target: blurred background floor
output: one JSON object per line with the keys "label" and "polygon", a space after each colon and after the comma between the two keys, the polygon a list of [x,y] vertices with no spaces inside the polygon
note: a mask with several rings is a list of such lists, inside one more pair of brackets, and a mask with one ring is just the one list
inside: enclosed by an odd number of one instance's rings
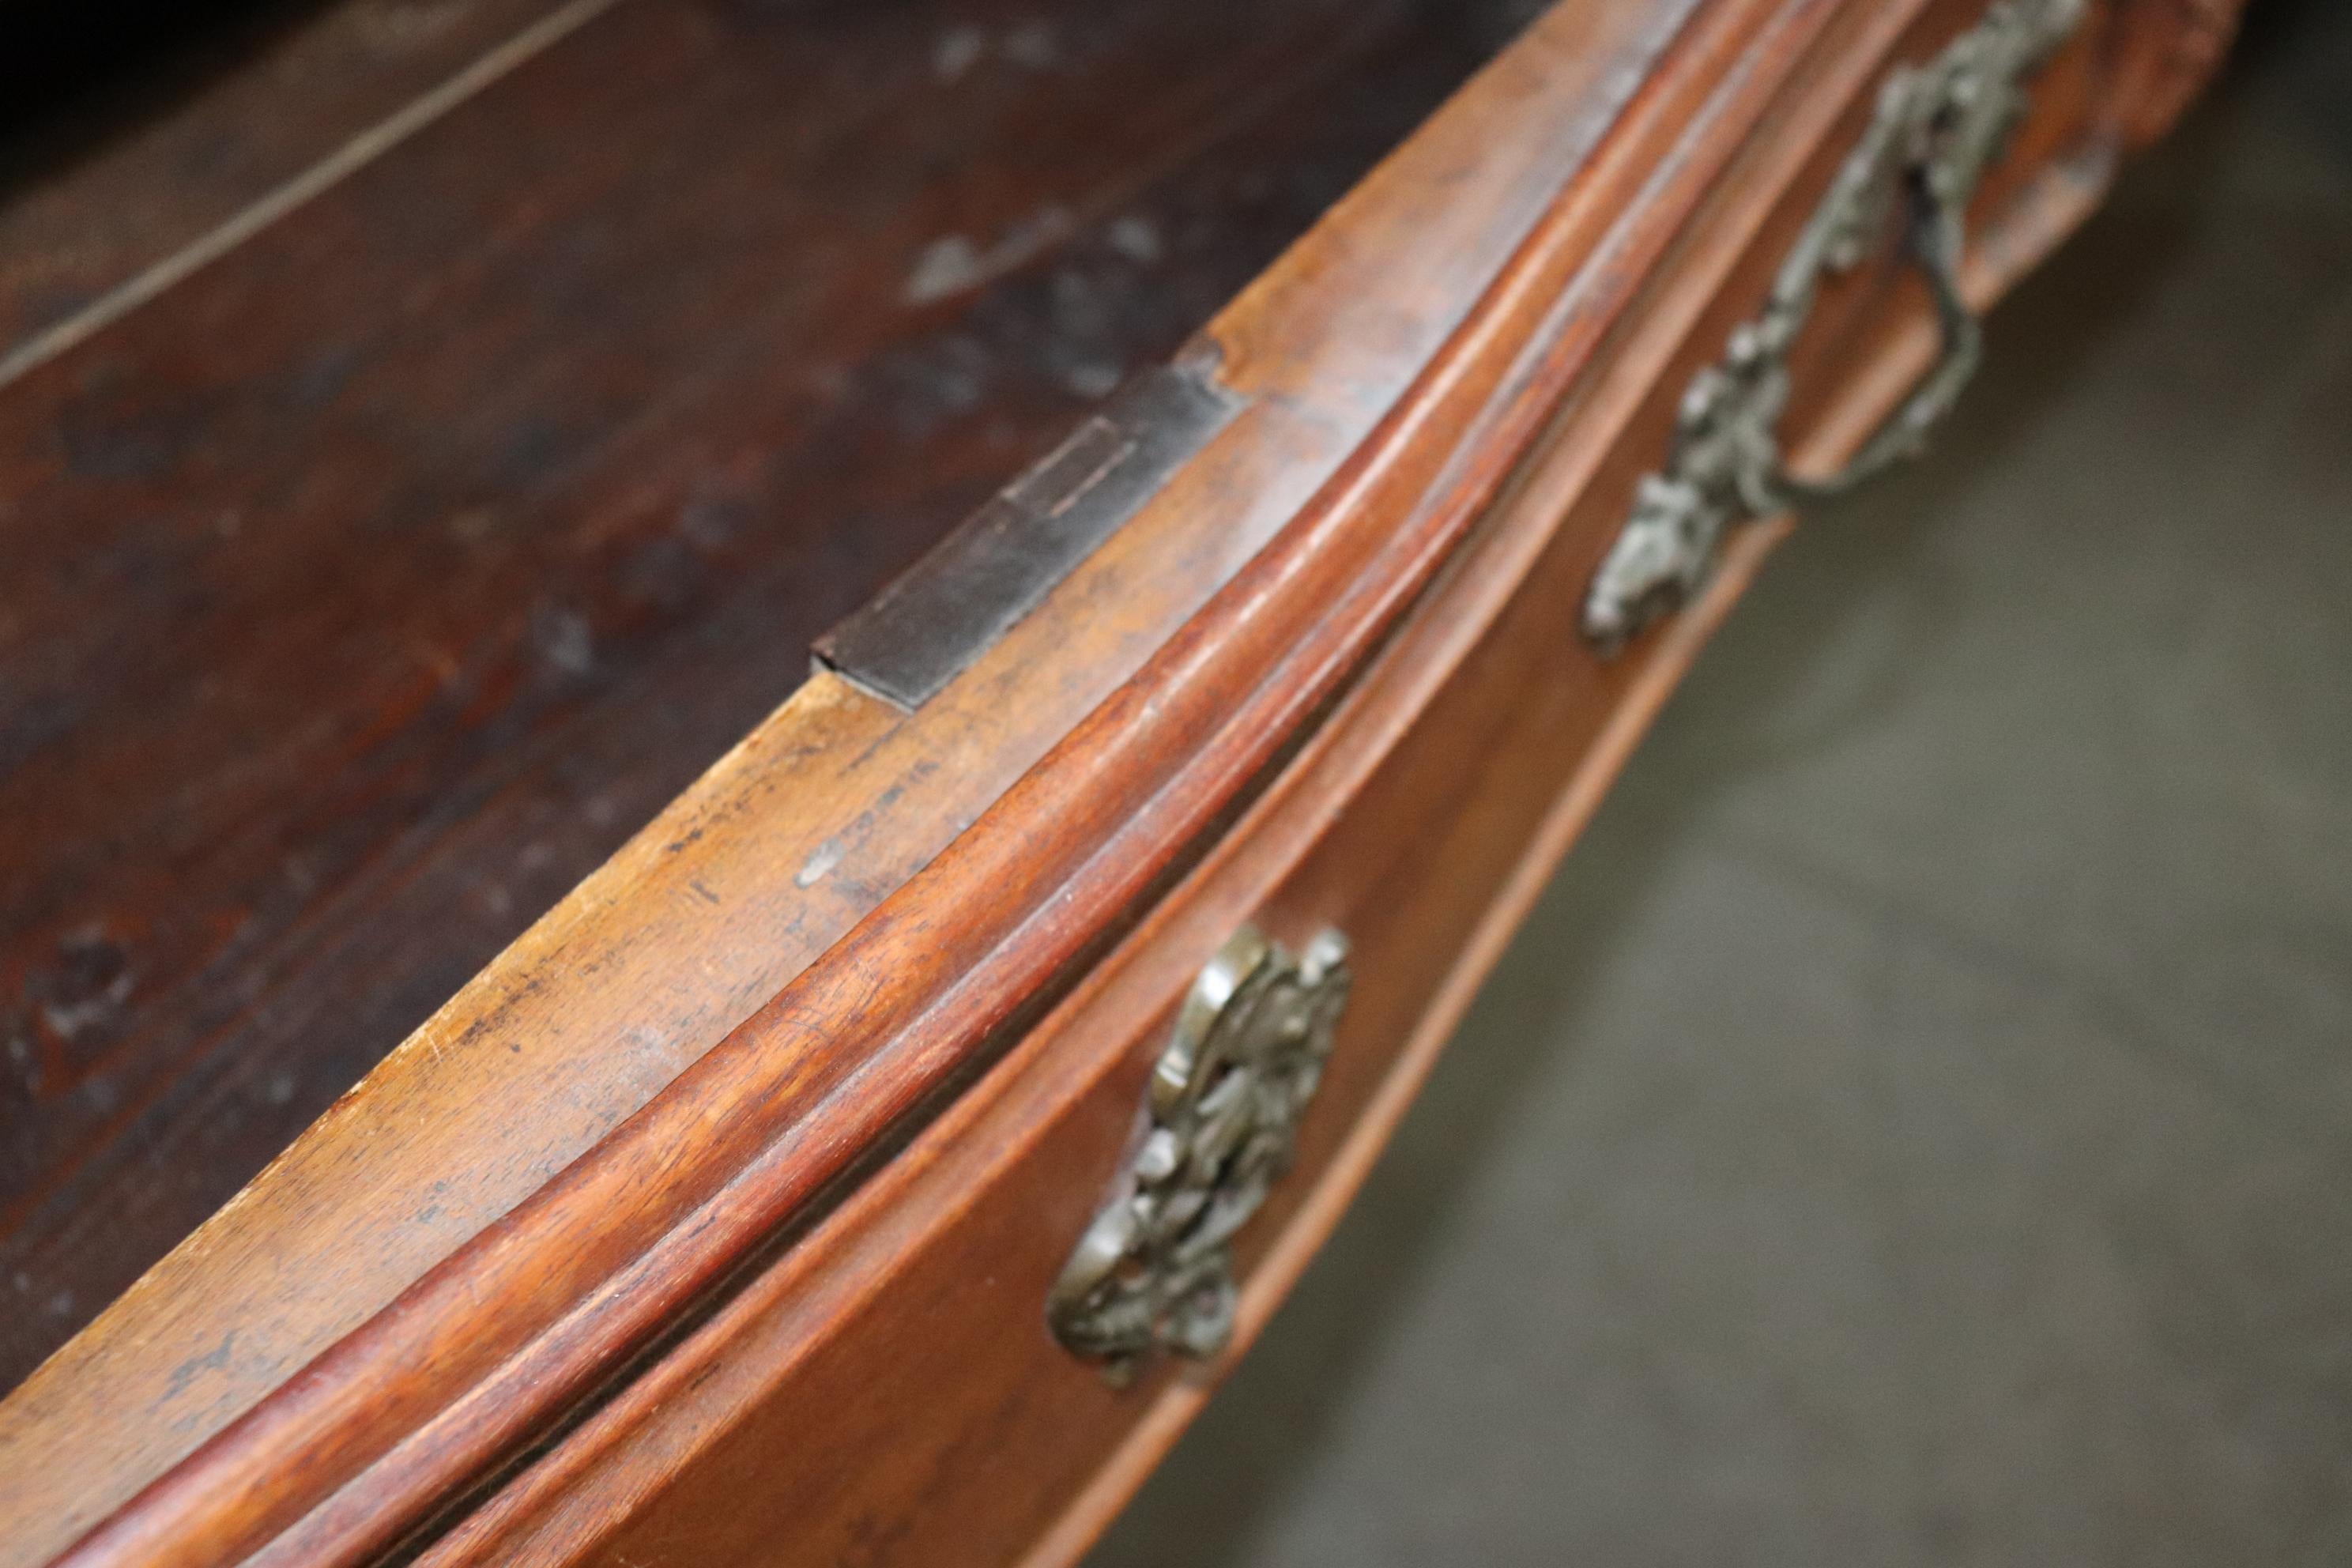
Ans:
{"label": "blurred background floor", "polygon": [[2352,1561],[2352,5],[2257,4],[2232,71],[2091,226],[1995,315],[1988,367],[1931,460],[1803,528],[1698,667],[1500,968],[1349,1219],[1228,1387],[1091,1560],[1093,1568],[1598,1563],[2339,1564]]}

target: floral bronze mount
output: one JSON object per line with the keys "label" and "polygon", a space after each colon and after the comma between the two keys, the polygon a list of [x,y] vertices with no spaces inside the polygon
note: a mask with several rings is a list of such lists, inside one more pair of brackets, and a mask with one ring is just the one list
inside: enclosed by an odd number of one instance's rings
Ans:
{"label": "floral bronze mount", "polygon": [[1300,1120],[1320,1080],[1349,982],[1345,939],[1326,930],[1296,955],[1246,925],[1209,961],[1181,1005],[1168,1044],[1154,1067],[1145,1098],[1144,1128],[1108,1201],[1079,1240],[1049,1296],[1047,1321],[1071,1352],[1101,1363],[1111,1381],[1124,1384],[1142,1359],[1161,1350],[1197,1359],[1216,1355],[1233,1336],[1237,1295],[1229,1245],[1291,1162]]}

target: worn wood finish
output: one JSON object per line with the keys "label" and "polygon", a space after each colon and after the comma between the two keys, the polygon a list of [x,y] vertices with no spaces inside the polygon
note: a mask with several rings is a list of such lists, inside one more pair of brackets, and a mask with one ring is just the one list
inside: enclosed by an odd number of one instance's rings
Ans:
{"label": "worn wood finish", "polygon": [[278,0],[96,1],[0,21],[0,383],[99,332],[163,282],[283,214],[280,194],[419,128],[545,47],[597,8],[602,0],[470,0],[465,5],[423,5],[415,0]]}
{"label": "worn wood finish", "polygon": [[[1128,527],[965,680],[906,724],[821,679],[451,1005],[198,1237],[148,1277],[0,1410],[0,1447],[23,1477],[33,1540],[85,1523],[119,1475],[142,1480],[235,1415],[539,1183],[721,1035],[915,868],[1122,678],[1287,517],[1459,317],[1463,277],[1498,265],[1549,191],[1608,121],[1604,81],[1638,78],[1638,54],[1663,42],[1635,30],[1617,43],[1570,33],[1558,57],[1506,79],[1525,107],[1547,110],[1507,157],[1478,156],[1482,124],[1456,118],[1392,175],[1378,178],[1339,209],[1370,246],[1318,247],[1258,289],[1273,309],[1306,311],[1319,277],[1338,286],[1314,344],[1334,371],[1312,394],[1251,410],[1160,504]],[[1471,202],[1433,213],[1418,191],[1444,167]],[[299,1280],[279,1267],[288,1255],[306,1260]]]}
{"label": "worn wood finish", "polygon": [[[75,1562],[363,1562],[403,1540],[446,1561],[787,1561],[826,1552],[1068,1557],[1183,1418],[1193,1383],[1114,1400],[1046,1340],[1035,1303],[1108,1171],[1159,1018],[1232,922],[1256,910],[1285,933],[1338,916],[1370,963],[1297,1182],[1254,1236],[1253,1324],[1327,1226],[1507,925],[1769,534],[1750,533],[1709,604],[1609,667],[1573,644],[1573,606],[1639,472],[1655,460],[1680,384],[1754,299],[1890,54],[1923,52],[1972,17],[1973,5],[1717,0],[1691,19],[1635,5],[1557,10],[1214,323],[1202,348],[1251,408],[1002,646],[903,724],[820,679],[443,1016],[478,1053],[559,964],[621,934],[688,923],[644,897],[705,850],[692,831],[779,797],[833,828],[791,874],[805,893],[871,844],[908,858],[830,906],[840,923],[766,1003],[609,1134],[377,1311],[364,1281],[285,1336],[299,1347],[357,1326],[83,1542]],[[412,1047],[306,1141],[323,1181],[288,1184],[282,1165],[93,1331],[90,1359],[15,1402],[21,1441],[95,1384],[138,1406],[153,1377],[105,1373],[216,1270],[207,1240],[262,1246],[301,1201],[349,1202],[334,1163],[379,1130],[413,1128],[424,1057]],[[2053,76],[2016,175],[1985,194],[2011,226],[1977,265],[1988,289],[2063,228],[2133,125],[2116,94],[2152,12],[2118,6]],[[1917,356],[1907,289],[1841,289],[1813,351],[1825,379]],[[1843,399],[1808,392],[1819,460],[1852,440],[1897,382],[1891,367]],[[792,839],[698,863],[773,899]],[[1074,713],[1037,726],[1027,760],[1002,720],[1045,678]],[[197,1435],[275,1381],[267,1365],[226,1376]],[[113,1458],[113,1480],[170,1458],[168,1442]],[[587,1422],[522,1469],[516,1463],[582,1414]],[[1247,549],[1217,547],[1237,513]]]}
{"label": "worn wood finish", "polygon": [[[1492,115],[1456,117],[1402,169],[1341,205],[1339,238],[1307,249],[1255,291],[1266,320],[1289,314],[1287,369],[1313,394],[1268,402],[1238,420],[1150,511],[1057,592],[1047,614],[1034,617],[913,722],[880,734],[852,713],[839,744],[811,755],[794,746],[790,773],[768,772],[747,782],[761,796],[803,779],[826,780],[846,772],[850,797],[890,808],[871,818],[855,805],[818,819],[826,838],[851,838],[852,856],[814,886],[817,916],[859,911],[852,900],[872,889],[862,871],[876,859],[926,854],[957,826],[956,813],[984,804],[992,773],[1081,714],[1287,516],[1458,318],[1481,263],[1491,273],[1583,146],[1606,128],[1612,99],[1639,80],[1642,64],[1672,37],[1649,12],[1628,12],[1560,25],[1544,53],[1520,61],[1499,79],[1512,110],[1549,110],[1504,157],[1481,156]],[[37,1417],[53,1388],[84,1398],[98,1370],[121,1415],[97,1426],[98,1441],[132,1445],[135,1463],[186,1441],[193,1421],[163,1426],[142,1419],[160,1386],[198,1422],[216,1419],[291,1367],[260,1353],[220,1370],[204,1366],[193,1389],[172,1372],[211,1352],[232,1328],[286,1325],[312,1346],[331,1339],[370,1289],[395,1289],[408,1279],[384,1263],[386,1251],[411,1239],[396,1216],[389,1228],[320,1223],[311,1215],[324,1189],[332,1200],[373,1200],[377,1194],[340,1163],[383,1155],[379,1132],[389,1122],[410,1146],[394,1150],[396,1180],[447,1182],[480,1162],[420,1158],[415,1139],[449,1145],[442,1117],[423,1114],[414,1079],[393,1082],[402,1100],[396,1119],[367,1103],[387,1093],[382,1075],[290,1158],[324,1172],[314,1183],[266,1182],[176,1260],[191,1284],[152,1276],[102,1324],[85,1361],[47,1371],[18,1398]],[[539,1131],[540,1117],[516,1130],[495,1090],[486,1094],[478,1073],[507,1073],[506,1039],[518,1037],[543,1049],[545,1038],[513,1030],[511,1014],[495,1019],[502,1033],[475,1044],[471,1060],[426,1048],[454,1036],[461,1047],[485,997],[461,999],[446,1035],[438,1024],[392,1065],[439,1087],[444,1103],[478,1129],[472,1147]],[[301,1226],[336,1257],[339,1294],[320,1302],[287,1303],[267,1261],[286,1246],[289,1226]],[[509,1343],[491,1334],[464,1334],[448,1357],[379,1340],[373,1351],[406,1369],[429,1368],[437,1381],[414,1390],[424,1400],[456,1386]],[[689,956],[697,971],[714,955],[692,925],[690,898],[668,912],[667,951]],[[376,1431],[397,1431],[403,1406],[363,1387],[364,1378],[340,1384],[349,1409],[373,1411]],[[1420,195],[1434,173],[1450,170],[1468,202],[1457,212],[1431,214]],[[631,1238],[587,1219],[591,1201],[572,1211],[606,1240],[579,1256],[583,1273],[625,1249]],[[596,1072],[591,1091],[630,1087],[593,1037],[580,1050]],[[265,1490],[206,1481],[190,1487],[189,1497],[266,1502]],[[556,1305],[551,1279],[533,1268],[514,1278],[535,1309]],[[782,795],[772,807],[793,831],[809,826],[809,795]],[[548,1001],[578,1003],[572,974],[585,970],[593,1005],[602,984],[593,959],[567,967],[567,987]],[[86,1479],[92,1466],[59,1463],[52,1448],[26,1447],[43,1472]],[[208,1289],[225,1279],[262,1310],[224,1313]],[[151,1371],[126,1377],[109,1355],[129,1347]],[[289,1467],[267,1466],[277,1486],[310,1479]],[[254,1263],[225,1268],[222,1247],[239,1247]],[[429,1321],[429,1314],[380,1321],[379,1332]],[[660,1210],[635,1200],[624,1205],[656,1226]],[[645,852],[655,859],[672,843],[700,850],[689,833]],[[519,971],[523,991],[544,996],[527,964]],[[410,1451],[447,1459],[453,1452],[425,1442]],[[625,1006],[643,1005],[635,988],[615,987]],[[67,1499],[89,1495],[79,1480],[57,1489]],[[518,1365],[547,1394],[562,1387]],[[729,1151],[714,1144],[706,1171],[723,1163]],[[293,1440],[315,1458],[323,1452],[307,1436]],[[632,900],[626,915],[646,919],[645,902]],[[805,858],[769,863],[804,872]],[[558,1116],[572,1109],[562,1098],[550,1110]]]}
{"label": "worn wood finish", "polygon": [[[1173,1437],[1327,1232],[1504,940],[1689,658],[1786,524],[1758,525],[1740,536],[1707,598],[1617,667],[1561,656],[1586,581],[1670,423],[1675,394],[1763,288],[1840,143],[1823,132],[1888,37],[1853,37],[1849,68],[1800,76],[1776,129],[1747,148],[1671,266],[1644,289],[1639,320],[1568,391],[1574,416],[1519,473],[1452,569],[1277,784],[1078,991],[873,1184],[564,1444],[425,1553],[429,1563],[778,1563],[818,1560],[1070,1562]],[[1114,1392],[1051,1341],[1036,1309],[1117,1161],[1167,1019],[1202,962],[1245,919],[1298,942],[1327,923],[1349,932],[1360,979],[1291,1183],[1256,1231],[1240,1344],[1202,1373],[1164,1365],[1146,1387]],[[1855,292],[1820,326],[1822,341],[1866,343],[1818,397],[1800,460],[1822,468],[1851,452],[1919,369],[1929,342],[1912,300]],[[1969,267],[1969,293],[1987,302],[2088,210],[2076,169],[2013,170],[1984,204],[1999,220]],[[2104,102],[2086,47],[2024,145],[2096,155]],[[1907,54],[1951,29],[1947,6],[1911,28]]]}
{"label": "worn wood finish", "polygon": [[[0,537],[0,1005],[10,1136],[0,1176],[0,1372],[18,1377],[193,1226],[803,677],[807,643],[1066,425],[1120,369],[1160,356],[1307,223],[1489,46],[1481,17],[1259,7],[1253,47],[1234,53],[1214,12],[1094,7],[1041,64],[1008,59],[1004,16],[941,7],[867,21],[797,7],[773,21],[637,0],[554,43],[176,289],[0,390],[14,526]],[[481,1041],[401,1157],[383,1148],[338,1173],[361,1207],[327,1206],[312,1233],[405,1279],[572,1157],[761,1001],[845,924],[797,908],[810,940],[768,940],[709,991],[646,989],[561,1037],[543,1016]],[[98,207],[153,213],[164,176],[243,126],[245,184],[190,190],[155,218],[175,245],[293,160],[331,154],[351,126],[301,102],[238,119],[278,76],[323,70],[318,48],[236,77],[124,150],[10,208],[0,262],[21,306],[63,262],[57,233]],[[936,240],[966,234],[983,248],[1057,210],[1068,225],[922,305],[899,297]],[[96,228],[76,289],[102,291],[154,262]],[[316,1344],[278,1348],[249,1329],[224,1355],[288,1371]],[[507,1093],[535,1097],[541,1114],[488,1148]],[[939,40],[971,37],[983,52],[942,80]],[[870,869],[887,887],[920,858],[909,851]],[[814,843],[770,882],[787,896]],[[987,147],[1034,149],[1010,170]]]}

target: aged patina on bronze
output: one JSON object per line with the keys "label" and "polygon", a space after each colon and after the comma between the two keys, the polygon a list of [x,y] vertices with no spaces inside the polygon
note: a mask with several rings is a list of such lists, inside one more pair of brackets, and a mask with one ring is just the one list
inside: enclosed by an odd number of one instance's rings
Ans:
{"label": "aged patina on bronze", "polygon": [[1082,1237],[1050,1294],[1047,1317],[1055,1334],[1074,1353],[1103,1361],[1107,1375],[1123,1382],[1140,1358],[1159,1348],[1194,1357],[1213,1356],[1231,1339],[1236,1296],[1228,1244],[1291,1161],[1299,1120],[1319,1080],[1349,984],[1346,941],[1335,931],[1320,933],[1297,956],[1246,925],[1207,963],[1185,999],[1147,1088],[1144,1131],[1112,1196]]}
{"label": "aged patina on bronze", "polygon": [[[2088,0],[2003,0],[1925,66],[1896,70],[1883,87],[1873,120],[1780,269],[1762,311],[1732,331],[1723,360],[1699,373],[1684,395],[1666,466],[1639,481],[1631,517],[1594,576],[1581,614],[1582,633],[1605,656],[1654,619],[1677,609],[1704,581],[1728,526],[1842,494],[1922,445],[1928,429],[1948,413],[1981,357],[1981,329],[1958,291],[1965,213],[1981,174],[1997,157],[2026,106],[2025,81],[2083,22]],[[1906,247],[1927,279],[1942,336],[1938,360],[1906,401],[1840,472],[1822,480],[1799,479],[1786,470],[1776,429],[1790,391],[1787,359],[1825,275],[1850,268],[1874,248],[1898,203],[1905,210]]]}

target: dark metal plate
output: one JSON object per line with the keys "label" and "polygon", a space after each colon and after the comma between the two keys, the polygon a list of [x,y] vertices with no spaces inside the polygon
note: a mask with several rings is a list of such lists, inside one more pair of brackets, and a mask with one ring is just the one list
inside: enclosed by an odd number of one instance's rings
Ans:
{"label": "dark metal plate", "polygon": [[1112,395],[1062,446],[1007,487],[896,581],[814,643],[816,661],[877,695],[909,710],[929,700],[1041,601],[1047,593],[1142,505],[1167,478],[1230,420],[1244,401],[1192,368],[1168,365],[1144,374]]}

